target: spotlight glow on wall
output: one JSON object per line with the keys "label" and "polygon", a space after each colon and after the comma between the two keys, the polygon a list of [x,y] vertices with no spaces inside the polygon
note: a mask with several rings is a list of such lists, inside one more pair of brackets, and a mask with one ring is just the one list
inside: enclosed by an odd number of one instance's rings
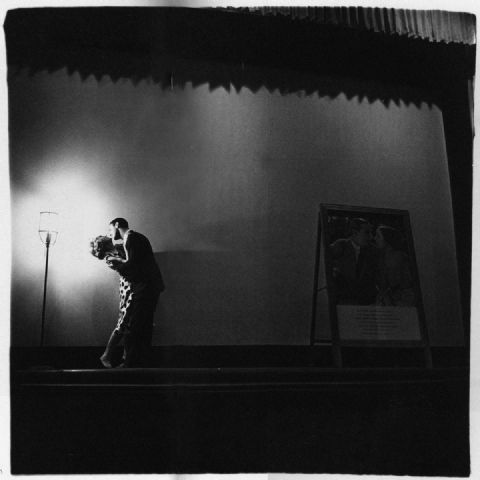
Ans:
{"label": "spotlight glow on wall", "polygon": [[[117,201],[113,187],[111,198],[103,185],[99,185],[99,179],[89,178],[85,173],[73,170],[63,171],[53,175],[48,171],[39,180],[35,188],[24,191],[13,191],[13,243],[15,266],[25,273],[41,272],[42,265],[34,259],[41,245],[32,234],[34,226],[38,225],[38,207],[41,206],[51,212],[61,212],[61,216],[55,215],[44,215],[39,233],[44,242],[46,238],[46,231],[50,231],[51,242],[57,238],[55,232],[62,232],[56,241],[55,254],[55,262],[51,266],[51,272],[58,281],[56,291],[67,288],[78,282],[78,277],[88,280],[96,275],[100,267],[99,262],[93,262],[89,252],[89,239],[106,232],[109,220],[117,215],[117,211],[110,207]],[[118,210],[122,210],[120,204]]]}

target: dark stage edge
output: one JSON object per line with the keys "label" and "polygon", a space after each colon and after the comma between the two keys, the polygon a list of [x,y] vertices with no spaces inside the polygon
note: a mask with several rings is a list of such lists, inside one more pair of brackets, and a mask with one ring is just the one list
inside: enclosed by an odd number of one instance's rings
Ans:
{"label": "dark stage edge", "polygon": [[[418,475],[467,477],[470,472],[469,443],[469,375],[467,366],[461,365],[462,354],[450,352],[450,365],[429,369],[408,366],[398,367],[335,369],[302,362],[308,357],[305,347],[295,352],[296,347],[266,348],[262,357],[259,350],[240,347],[166,349],[160,346],[163,367],[108,370],[62,367],[59,360],[75,363],[83,354],[85,363],[102,349],[49,350],[51,368],[39,369],[33,362],[39,350],[12,351],[11,391],[12,474],[174,473],[228,473],[251,472],[328,473]],[[298,364],[285,366],[288,357]],[[237,365],[242,357],[246,366]],[[258,365],[248,365],[256,359]],[[442,355],[445,364],[448,356]]]}
{"label": "dark stage edge", "polygon": [[[306,367],[333,368],[332,347],[327,345],[303,346],[272,345],[256,346],[161,346],[153,347],[151,368],[257,368]],[[53,369],[95,369],[102,368],[99,358],[103,351],[103,347],[12,347],[10,353],[12,371],[42,366],[47,366]],[[423,349],[415,348],[350,348],[341,349],[345,368],[421,368],[425,366],[425,362]],[[459,347],[432,347],[433,366],[437,368],[467,367],[469,361],[467,348]],[[122,351],[120,347],[116,353],[115,363],[120,363]]]}
{"label": "dark stage edge", "polygon": [[121,388],[166,389],[248,390],[281,389],[304,389],[373,388],[400,388],[404,386],[442,384],[449,382],[461,382],[468,381],[468,372],[465,368],[422,369],[418,368],[334,369],[307,367],[302,368],[288,367],[274,368],[270,367],[254,368],[151,368],[107,369],[52,369],[46,366],[14,372],[11,377],[12,387],[17,389],[54,388],[61,389],[91,387],[101,389],[117,387]]}

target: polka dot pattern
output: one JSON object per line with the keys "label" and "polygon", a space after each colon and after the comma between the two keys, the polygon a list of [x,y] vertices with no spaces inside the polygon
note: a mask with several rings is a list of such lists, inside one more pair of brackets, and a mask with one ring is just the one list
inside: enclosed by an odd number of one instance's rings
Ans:
{"label": "polka dot pattern", "polygon": [[132,295],[131,284],[124,277],[120,276],[120,280],[119,291],[120,295],[119,316],[115,330],[119,332],[123,333],[127,327],[129,310],[132,300]]}

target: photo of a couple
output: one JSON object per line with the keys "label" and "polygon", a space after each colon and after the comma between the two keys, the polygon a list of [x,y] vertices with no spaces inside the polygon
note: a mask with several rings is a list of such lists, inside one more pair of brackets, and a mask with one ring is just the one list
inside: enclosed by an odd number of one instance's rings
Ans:
{"label": "photo of a couple", "polygon": [[328,275],[331,280],[329,291],[337,305],[369,305],[411,307],[417,305],[414,284],[414,267],[408,246],[407,235],[401,221],[401,216],[393,216],[389,218],[384,215],[366,214],[366,212],[336,212],[328,212],[327,223],[326,240],[329,269]]}

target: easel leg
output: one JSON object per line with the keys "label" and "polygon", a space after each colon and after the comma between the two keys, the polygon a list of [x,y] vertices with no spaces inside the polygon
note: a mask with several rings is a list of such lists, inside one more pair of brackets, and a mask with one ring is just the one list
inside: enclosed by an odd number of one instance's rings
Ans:
{"label": "easel leg", "polygon": [[425,359],[426,368],[433,368],[433,364],[430,346],[429,345],[425,345],[424,349],[424,353]]}
{"label": "easel leg", "polygon": [[340,346],[337,344],[333,344],[332,347],[333,364],[335,368],[342,368],[343,364],[341,350]]}

